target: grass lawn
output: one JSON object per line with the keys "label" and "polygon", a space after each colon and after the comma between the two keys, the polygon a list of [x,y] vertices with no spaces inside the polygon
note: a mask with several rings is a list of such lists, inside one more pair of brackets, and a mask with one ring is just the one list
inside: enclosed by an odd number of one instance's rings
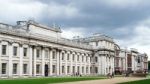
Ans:
{"label": "grass lawn", "polygon": [[52,77],[50,78],[38,78],[24,79],[18,79],[4,80],[0,80],[0,84],[46,84],[57,83],[70,82],[79,81],[92,80],[105,79],[104,77],[63,77],[55,78],[57,77]]}
{"label": "grass lawn", "polygon": [[120,83],[118,84],[150,84],[150,79],[146,79],[144,80],[134,81],[130,82]]}

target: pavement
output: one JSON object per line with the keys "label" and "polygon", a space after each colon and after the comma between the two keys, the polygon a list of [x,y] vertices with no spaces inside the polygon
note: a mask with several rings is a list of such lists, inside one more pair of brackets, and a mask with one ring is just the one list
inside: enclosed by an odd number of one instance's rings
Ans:
{"label": "pavement", "polygon": [[58,83],[61,84],[115,84],[125,82],[134,81],[147,79],[148,78],[134,77],[114,77],[116,78],[106,79],[95,80],[83,81],[72,82]]}

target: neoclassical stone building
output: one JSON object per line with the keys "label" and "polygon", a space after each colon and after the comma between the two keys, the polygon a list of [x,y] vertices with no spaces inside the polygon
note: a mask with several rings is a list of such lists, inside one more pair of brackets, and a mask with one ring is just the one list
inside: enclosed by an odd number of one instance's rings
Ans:
{"label": "neoclassical stone building", "polygon": [[146,72],[147,74],[148,70],[148,57],[146,53],[140,53],[137,49],[133,48],[129,49],[131,50],[125,49],[120,49],[120,51],[119,51],[117,55],[116,53],[115,60],[115,73],[117,74],[121,74],[127,72],[132,73],[136,73],[138,71],[142,71],[144,73]]}
{"label": "neoclassical stone building", "polygon": [[107,36],[98,34],[91,36],[93,37],[83,38],[77,38],[72,40],[66,39],[61,37],[61,32],[60,28],[54,26],[50,27],[40,24],[32,20],[28,20],[30,21],[17,21],[17,25],[14,26],[2,23],[0,23],[0,78],[9,77],[28,77],[49,76],[62,76],[77,75],[81,74],[82,75],[107,75],[105,74],[114,72],[114,55],[115,57],[114,50],[115,43],[114,43],[113,39]]}
{"label": "neoclassical stone building", "polygon": [[119,47],[113,40],[113,38],[100,34],[96,34],[90,37],[84,38],[75,38],[71,40],[70,39],[66,39],[61,37],[61,30],[60,28],[55,26],[49,27],[38,23],[32,20],[28,20],[30,21],[17,21],[17,25],[14,26],[2,23],[0,23],[0,78],[13,77],[13,78],[18,77],[29,77],[60,76],[83,75],[106,75],[107,73],[111,73],[115,71],[115,61],[117,50]]}

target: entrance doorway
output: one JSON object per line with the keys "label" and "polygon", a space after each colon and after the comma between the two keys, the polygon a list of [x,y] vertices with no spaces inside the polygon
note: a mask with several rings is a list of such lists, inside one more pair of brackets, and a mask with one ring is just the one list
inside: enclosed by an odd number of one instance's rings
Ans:
{"label": "entrance doorway", "polygon": [[48,74],[48,64],[45,64],[45,75],[47,78]]}

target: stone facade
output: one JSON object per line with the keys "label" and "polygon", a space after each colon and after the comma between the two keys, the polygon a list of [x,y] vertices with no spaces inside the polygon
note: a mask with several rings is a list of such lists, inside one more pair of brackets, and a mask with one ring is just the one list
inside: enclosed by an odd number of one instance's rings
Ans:
{"label": "stone facade", "polygon": [[12,78],[19,77],[34,77],[55,76],[59,76],[90,75],[106,75],[107,73],[111,73],[115,71],[115,64],[116,49],[116,45],[112,38],[105,35],[100,34],[96,34],[90,37],[84,38],[75,38],[71,40],[67,39],[61,37],[61,29],[58,27],[54,26],[50,27],[43,25],[31,20],[27,21],[19,21],[18,20],[17,25],[14,26],[2,23],[0,23],[0,78],[4,78],[8,77]]}
{"label": "stone facade", "polygon": [[119,51],[118,55],[116,55],[115,60],[115,70],[116,74],[120,74],[128,72],[131,73],[136,73],[138,71],[142,71],[144,73],[146,72],[147,74],[148,70],[148,57],[146,53],[143,53],[143,54],[137,51],[139,50],[132,48],[130,50],[124,49],[120,49],[120,53]]}

